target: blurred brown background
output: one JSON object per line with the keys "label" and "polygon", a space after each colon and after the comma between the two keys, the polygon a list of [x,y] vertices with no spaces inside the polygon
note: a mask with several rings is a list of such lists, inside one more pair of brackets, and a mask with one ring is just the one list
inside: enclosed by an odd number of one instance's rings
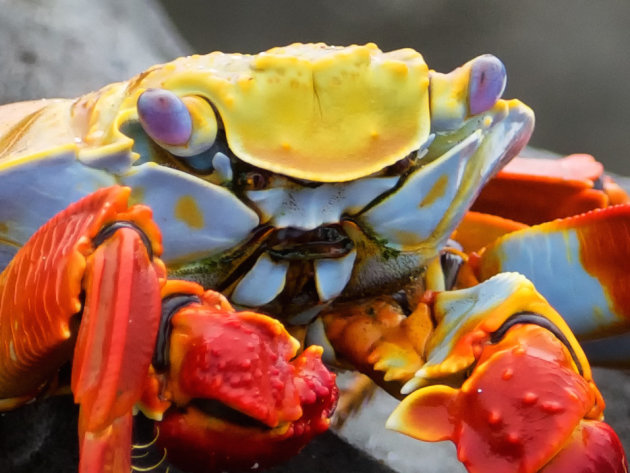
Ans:
{"label": "blurred brown background", "polygon": [[482,53],[492,53],[504,60],[508,73],[508,87],[504,96],[520,98],[536,111],[537,127],[531,144],[563,153],[588,152],[605,162],[609,170],[630,175],[630,89],[630,1],[626,0],[530,0],[526,2],[513,0],[323,0],[306,2],[294,0],[160,0],[195,52],[221,51],[251,53],[294,42],[324,42],[340,45],[355,43],[375,42],[384,50],[412,47],[420,51],[431,68],[445,72]]}

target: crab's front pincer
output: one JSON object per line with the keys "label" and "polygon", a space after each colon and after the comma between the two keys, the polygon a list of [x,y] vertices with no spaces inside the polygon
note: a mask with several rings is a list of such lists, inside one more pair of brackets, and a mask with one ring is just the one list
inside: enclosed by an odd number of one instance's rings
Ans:
{"label": "crab's front pincer", "polygon": [[242,469],[273,464],[294,455],[314,436],[326,430],[337,399],[335,376],[326,369],[321,360],[321,347],[310,347],[298,355],[299,345],[278,321],[254,312],[236,312],[220,294],[208,290],[195,301],[179,309],[171,320],[172,330],[169,339],[166,383],[163,392],[173,403],[158,425],[159,430],[158,443],[166,449],[170,461],[190,471],[205,472]]}
{"label": "crab's front pincer", "polygon": [[612,429],[602,421],[604,402],[593,381],[586,357],[564,321],[523,276],[515,273],[503,273],[475,287],[437,295],[434,306],[438,327],[427,345],[427,362],[402,391],[421,387],[403,400],[388,421],[388,427],[419,439],[431,441],[450,440],[457,444],[458,456],[469,472],[584,473],[604,471],[618,473],[627,473],[627,463],[621,443]]}

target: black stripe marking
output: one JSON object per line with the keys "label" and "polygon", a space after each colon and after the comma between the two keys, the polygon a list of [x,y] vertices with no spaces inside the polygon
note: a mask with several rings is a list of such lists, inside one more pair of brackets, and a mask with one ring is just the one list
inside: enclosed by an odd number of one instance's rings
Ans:
{"label": "black stripe marking", "polygon": [[144,231],[138,226],[132,222],[126,221],[117,221],[103,227],[93,239],[93,245],[95,248],[101,245],[117,231],[124,228],[132,229],[137,232],[146,248],[150,260],[153,260],[153,249],[150,240]]}
{"label": "black stripe marking", "polygon": [[506,334],[514,325],[521,324],[530,324],[537,325],[549,331],[561,342],[566,346],[577,368],[580,375],[583,376],[583,368],[572,346],[564,334],[555,324],[545,317],[539,314],[531,312],[524,311],[513,314],[505,321],[498,330],[490,334],[490,343],[495,344],[502,340]]}
{"label": "black stripe marking", "polygon": [[157,372],[162,372],[166,371],[169,365],[170,338],[172,330],[171,320],[176,313],[182,308],[188,305],[201,302],[197,296],[188,294],[173,294],[162,300],[162,307],[158,332],[154,354],[152,363]]}

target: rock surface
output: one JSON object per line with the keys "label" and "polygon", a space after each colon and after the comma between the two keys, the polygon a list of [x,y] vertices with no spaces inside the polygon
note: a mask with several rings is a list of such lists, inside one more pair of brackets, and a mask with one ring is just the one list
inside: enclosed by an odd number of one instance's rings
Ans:
{"label": "rock surface", "polygon": [[109,83],[127,79],[148,67],[190,52],[190,47],[183,41],[158,3],[151,0],[109,0],[102,2],[87,2],[80,0],[32,0],[26,1],[0,0],[0,62],[0,104],[32,99],[60,97],[73,97],[99,88]]}

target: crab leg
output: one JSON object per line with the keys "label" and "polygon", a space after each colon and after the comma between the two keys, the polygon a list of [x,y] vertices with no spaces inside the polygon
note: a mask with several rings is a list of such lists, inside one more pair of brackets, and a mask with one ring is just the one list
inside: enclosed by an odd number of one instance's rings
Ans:
{"label": "crab leg", "polygon": [[[152,356],[159,321],[160,289],[165,273],[161,260],[152,256],[161,252],[159,232],[151,220],[151,211],[143,206],[127,207],[129,188],[113,187],[101,190],[72,205],[44,225],[19,252],[1,276],[0,326],[2,345],[0,349],[0,397],[13,399],[14,406],[39,394],[48,381],[53,380],[60,366],[72,358],[74,350],[72,386],[76,402],[80,404],[80,422],[81,472],[114,471],[130,470],[131,409],[139,398]],[[30,296],[29,287],[38,297]],[[85,305],[80,299],[85,294]]]}
{"label": "crab leg", "polygon": [[[582,340],[591,340],[630,331],[628,261],[630,257],[630,205],[619,205],[577,216],[551,222],[509,233],[484,249],[476,266],[479,279],[484,280],[501,271],[516,271],[527,276],[556,309],[563,315],[577,336]],[[610,363],[614,361],[613,353],[605,353],[599,350],[596,361]],[[616,361],[627,365],[630,361],[627,350],[616,353]]]}
{"label": "crab leg", "polygon": [[129,457],[131,438],[132,408],[140,397],[144,381],[152,357],[159,320],[160,304],[160,283],[145,244],[136,230],[131,228],[120,228],[88,258],[86,289],[86,301],[74,356],[72,388],[76,402],[81,405],[79,428],[81,447],[80,472],[101,471],[103,465],[111,465],[115,471],[129,471],[131,466]]}
{"label": "crab leg", "polygon": [[629,202],[628,196],[612,179],[604,174],[603,166],[590,155],[576,154],[559,159],[538,159],[517,157],[506,165],[494,178],[486,184],[472,208],[475,211],[499,216],[531,225],[571,216],[592,210]]}
{"label": "crab leg", "polygon": [[452,236],[470,256],[468,265],[464,265],[466,276],[458,279],[459,287],[473,285],[502,271],[517,271],[527,276],[558,311],[565,317],[571,328],[582,342],[593,363],[627,367],[630,362],[630,315],[628,308],[627,260],[630,255],[630,208],[628,195],[603,172],[603,167],[590,156],[580,154],[558,159],[536,159],[518,158],[511,162],[485,187],[473,208],[488,213],[468,212]]}

